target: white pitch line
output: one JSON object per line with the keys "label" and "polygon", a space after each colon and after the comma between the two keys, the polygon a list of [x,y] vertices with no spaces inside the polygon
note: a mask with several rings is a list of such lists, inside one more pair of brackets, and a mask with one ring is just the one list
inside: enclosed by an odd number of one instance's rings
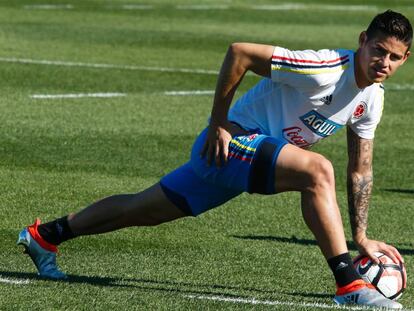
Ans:
{"label": "white pitch line", "polygon": [[[213,70],[200,69],[180,68],[156,67],[129,65],[104,64],[102,63],[88,63],[80,62],[62,61],[40,60],[22,58],[6,57],[0,57],[0,62],[12,63],[27,64],[42,65],[55,66],[78,67],[92,68],[103,69],[116,69],[123,70],[144,71],[165,72],[178,73],[188,73],[193,74],[212,75],[216,75],[220,72]],[[414,90],[414,84],[403,84],[385,83],[385,90]]]}
{"label": "white pitch line", "polygon": [[199,95],[212,95],[216,92],[213,90],[196,90],[192,91],[168,91],[164,92],[164,95],[173,96],[180,96]]}
{"label": "white pitch line", "polygon": [[230,8],[230,6],[226,5],[177,5],[175,8],[179,10],[226,10]]}
{"label": "white pitch line", "polygon": [[73,9],[73,6],[68,4],[57,5],[53,4],[42,4],[38,5],[26,5],[25,4],[24,9],[35,10],[59,10],[63,9],[64,10],[68,10]]}
{"label": "white pitch line", "polygon": [[12,284],[19,285],[25,285],[30,283],[30,281],[28,280],[16,280],[5,278],[0,278],[0,283]]}
{"label": "white pitch line", "polygon": [[364,11],[377,11],[379,7],[372,5],[318,5],[314,6],[310,5],[309,8],[314,8],[320,10],[342,11],[357,11],[355,12]]}
{"label": "white pitch line", "polygon": [[307,5],[298,3],[297,4],[293,3],[289,4],[285,4],[273,5],[255,5],[251,6],[251,9],[258,10],[269,10],[269,11],[273,10],[277,11],[278,10],[299,10],[303,9],[307,7]]}
{"label": "white pitch line", "polygon": [[255,5],[251,6],[251,9],[258,10],[276,11],[305,10],[310,10],[312,9],[324,11],[376,11],[379,9],[375,6],[369,5],[319,5],[313,4],[293,3],[288,4],[270,5]]}
{"label": "white pitch line", "polygon": [[31,98],[36,99],[51,99],[80,98],[90,97],[95,98],[102,98],[119,97],[126,96],[126,94],[124,93],[79,93],[75,94],[35,94],[30,96]]}
{"label": "white pitch line", "polygon": [[[307,10],[312,9],[324,11],[376,11],[378,10],[377,6],[371,5],[319,5],[315,4],[293,3],[286,3],[288,4],[264,5],[252,5],[243,7],[244,9],[253,10],[278,11],[303,10]],[[179,10],[193,10],[198,11],[209,10],[228,10],[233,8],[237,9],[237,6],[225,5],[218,4],[218,5],[191,4],[189,5],[178,5],[173,8]],[[155,6],[147,5],[122,5],[121,7],[124,9],[155,9]]]}
{"label": "white pitch line", "polygon": [[[289,4],[263,5],[256,5],[246,6],[245,9],[256,10],[274,11],[293,10],[306,10],[313,9],[323,11],[377,11],[379,7],[372,5],[322,5],[298,3],[287,3]],[[178,5],[174,7],[177,10],[227,10],[238,7],[227,5],[209,5]],[[40,4],[38,5],[27,5],[23,6],[24,9],[37,10],[62,10],[74,9],[73,5],[67,4],[58,5],[52,4]],[[152,10],[157,8],[153,5],[137,4],[126,4],[118,6],[118,7],[124,10]],[[112,9],[117,7],[112,5],[105,8]]]}
{"label": "white pitch line", "polygon": [[[193,299],[217,301],[235,303],[255,305],[267,305],[276,306],[299,307],[312,308],[327,309],[350,310],[373,310],[365,306],[349,306],[329,304],[319,303],[294,302],[292,301],[270,300],[261,300],[253,298],[249,299],[245,298],[231,297],[222,296],[196,295],[189,295],[187,294],[182,297]],[[408,311],[414,311],[414,310],[410,309],[402,309]]]}
{"label": "white pitch line", "polygon": [[[336,305],[330,304],[314,303],[298,302],[287,301],[271,300],[261,300],[253,298],[250,299],[233,297],[218,296],[196,295],[184,295],[185,297],[193,299],[208,300],[226,302],[246,304],[257,305],[290,306],[307,307],[327,309],[345,309],[343,306]],[[351,310],[366,310],[366,308],[357,307],[353,307]],[[349,306],[347,309],[349,310]]]}
{"label": "white pitch line", "polygon": [[61,61],[39,60],[22,58],[6,57],[0,57],[0,62],[16,63],[25,64],[46,65],[57,66],[80,67],[107,69],[135,70],[138,71],[151,71],[179,73],[191,73],[198,74],[217,75],[218,71],[211,70],[197,69],[179,68],[157,67],[140,66],[130,65],[103,64],[101,63],[85,63],[81,62]]}
{"label": "white pitch line", "polygon": [[154,9],[154,6],[152,5],[147,5],[141,4],[143,5],[137,4],[126,4],[121,6],[121,8],[125,10],[150,10]]}
{"label": "white pitch line", "polygon": [[400,84],[388,83],[386,84],[385,85],[385,90],[388,91],[386,90],[406,91],[410,91],[414,90],[414,85],[410,84]]}

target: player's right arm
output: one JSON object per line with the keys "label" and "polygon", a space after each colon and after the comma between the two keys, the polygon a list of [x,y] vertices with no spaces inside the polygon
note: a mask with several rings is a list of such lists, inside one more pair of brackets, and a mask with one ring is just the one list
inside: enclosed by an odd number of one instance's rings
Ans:
{"label": "player's right arm", "polygon": [[207,156],[207,160],[209,164],[214,160],[218,168],[223,162],[227,163],[228,147],[236,128],[228,121],[228,113],[232,100],[237,89],[247,71],[251,71],[259,75],[266,77],[270,77],[271,73],[271,61],[274,47],[269,45],[256,44],[252,43],[233,43],[230,46],[224,59],[218,78],[207,138],[202,152],[202,156]]}

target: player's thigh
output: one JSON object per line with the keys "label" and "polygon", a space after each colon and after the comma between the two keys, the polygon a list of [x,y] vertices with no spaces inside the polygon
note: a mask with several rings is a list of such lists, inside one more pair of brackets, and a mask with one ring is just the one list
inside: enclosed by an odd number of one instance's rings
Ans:
{"label": "player's thigh", "polygon": [[275,166],[275,192],[292,191],[301,191],[306,190],[312,187],[318,182],[327,181],[331,182],[333,178],[333,169],[331,163],[326,158],[319,154],[311,151],[302,149],[293,145],[289,144],[283,147],[278,156]]}
{"label": "player's thigh", "polygon": [[224,187],[220,185],[206,181],[194,172],[192,165],[188,162],[165,176],[161,179],[160,184],[165,195],[169,201],[184,212],[187,216],[197,216],[205,212],[221,205],[240,194],[242,190],[235,189]]}

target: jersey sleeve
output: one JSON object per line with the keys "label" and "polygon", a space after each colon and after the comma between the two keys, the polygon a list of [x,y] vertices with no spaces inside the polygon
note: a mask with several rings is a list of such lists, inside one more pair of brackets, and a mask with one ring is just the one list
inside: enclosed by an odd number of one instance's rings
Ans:
{"label": "jersey sleeve", "polygon": [[271,77],[274,82],[285,84],[295,88],[305,93],[310,96],[317,94],[338,82],[342,74],[350,65],[350,51],[346,50],[322,50],[316,51],[312,50],[294,51],[279,47],[275,47],[272,57],[271,68]]}
{"label": "jersey sleeve", "polygon": [[376,93],[374,100],[368,105],[367,110],[368,110],[366,116],[365,116],[356,122],[349,125],[350,128],[360,137],[364,139],[373,139],[375,135],[375,131],[381,119],[384,103],[384,89],[381,87],[379,87]]}

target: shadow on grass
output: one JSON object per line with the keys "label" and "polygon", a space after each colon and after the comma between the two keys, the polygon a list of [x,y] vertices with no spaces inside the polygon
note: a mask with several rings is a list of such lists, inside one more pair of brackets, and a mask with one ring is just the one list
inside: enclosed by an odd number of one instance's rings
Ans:
{"label": "shadow on grass", "polygon": [[[57,281],[40,278],[36,273],[32,273],[8,271],[0,271],[0,278],[4,278],[8,280],[19,280],[24,281],[28,280],[35,281],[43,280],[65,284],[85,284],[104,287],[114,287],[127,288],[141,290],[147,290],[180,294],[185,297],[186,295],[190,296],[199,295],[223,296],[231,298],[244,299],[253,299],[250,295],[258,295],[261,297],[274,297],[275,294],[283,295],[307,297],[320,298],[331,298],[332,295],[323,293],[277,292],[270,290],[238,286],[230,286],[214,284],[202,284],[176,281],[143,279],[90,276],[76,275],[68,275],[68,279]],[[239,294],[243,292],[246,294]]]}
{"label": "shadow on grass", "polygon": [[414,194],[414,189],[402,189],[396,188],[398,189],[381,189],[381,190],[389,192],[399,193],[410,194]]}
{"label": "shadow on grass", "polygon": [[[275,242],[295,244],[313,246],[318,246],[316,240],[310,239],[296,238],[298,237],[293,236],[289,238],[285,237],[269,236],[262,236],[248,235],[244,236],[234,235],[232,237],[234,238],[246,240],[272,241]],[[395,245],[399,251],[403,255],[414,255],[414,249],[400,247],[396,244],[391,243],[389,244]],[[353,241],[347,241],[348,247],[351,250],[357,250],[357,249]]]}
{"label": "shadow on grass", "polygon": [[122,284],[122,278],[100,277],[90,276],[68,275],[68,280],[53,280],[40,277],[37,273],[16,272],[10,271],[0,271],[0,277],[7,278],[11,278],[15,280],[32,280],[34,281],[43,280],[55,282],[70,283],[84,283],[92,285],[102,286],[121,287],[134,287],[130,284]]}

